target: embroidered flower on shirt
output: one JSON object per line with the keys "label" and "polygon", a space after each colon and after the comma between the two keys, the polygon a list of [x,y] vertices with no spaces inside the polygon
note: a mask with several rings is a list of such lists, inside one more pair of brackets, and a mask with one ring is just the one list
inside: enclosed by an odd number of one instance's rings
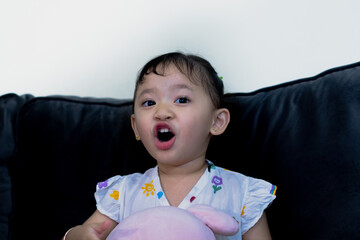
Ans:
{"label": "embroidered flower on shirt", "polygon": [[216,185],[217,186],[222,185],[222,178],[217,176],[214,176],[212,180],[212,183]]}
{"label": "embroidered flower on shirt", "polygon": [[214,184],[213,186],[214,192],[215,195],[216,193],[216,192],[222,189],[222,188],[223,187],[219,186],[223,184],[222,179],[221,177],[215,176],[214,176],[211,182]]}
{"label": "embroidered flower on shirt", "polygon": [[143,193],[144,195],[146,192],[146,197],[149,197],[150,194],[153,195],[155,194],[155,189],[153,183],[153,179],[150,183],[146,183],[143,185],[145,186],[140,188],[144,190]]}
{"label": "embroidered flower on shirt", "polygon": [[108,180],[107,180],[103,182],[99,182],[98,184],[98,188],[100,189],[104,188],[108,186]]}
{"label": "embroidered flower on shirt", "polygon": [[114,198],[116,200],[120,199],[119,198],[119,192],[115,190],[114,190],[112,194],[110,194],[110,197]]}

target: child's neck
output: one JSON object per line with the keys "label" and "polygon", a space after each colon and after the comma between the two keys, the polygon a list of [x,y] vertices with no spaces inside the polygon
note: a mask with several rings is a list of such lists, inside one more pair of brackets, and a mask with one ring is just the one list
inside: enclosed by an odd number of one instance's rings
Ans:
{"label": "child's neck", "polygon": [[170,178],[174,179],[179,178],[183,178],[188,176],[192,176],[200,174],[202,174],[208,166],[207,162],[204,158],[199,160],[195,160],[182,165],[170,165],[158,163],[158,167],[159,175],[160,178]]}
{"label": "child's neck", "polygon": [[196,184],[201,177],[208,166],[207,162],[204,159],[202,162],[200,161],[191,162],[185,165],[174,167],[165,166],[160,164],[158,165],[160,181],[164,192],[169,203],[172,206],[178,207],[183,200],[189,193]]}

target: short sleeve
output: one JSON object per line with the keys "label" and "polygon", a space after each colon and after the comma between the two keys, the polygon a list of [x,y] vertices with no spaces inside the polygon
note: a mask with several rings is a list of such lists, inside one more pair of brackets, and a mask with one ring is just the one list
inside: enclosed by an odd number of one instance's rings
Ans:
{"label": "short sleeve", "polygon": [[96,201],[96,206],[98,210],[99,211],[103,214],[107,216],[117,222],[120,222],[119,216],[120,206],[120,202],[119,198],[121,185],[122,182],[124,177],[120,176],[115,176],[103,182],[99,182],[96,187],[95,197]]}
{"label": "short sleeve", "polygon": [[257,223],[263,214],[264,210],[269,206],[276,197],[275,195],[277,188],[276,186],[269,183],[261,179],[249,178],[248,187],[247,191],[245,195],[244,204],[242,208],[241,217],[242,223],[241,234],[244,234]]}

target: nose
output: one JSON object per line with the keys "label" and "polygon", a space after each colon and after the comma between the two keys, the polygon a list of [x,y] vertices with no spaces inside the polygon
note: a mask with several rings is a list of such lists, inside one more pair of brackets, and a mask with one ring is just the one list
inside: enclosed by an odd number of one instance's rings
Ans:
{"label": "nose", "polygon": [[170,105],[165,103],[161,103],[163,104],[159,104],[155,112],[154,117],[157,120],[163,121],[168,120],[170,120],[174,118],[175,114],[172,109]]}

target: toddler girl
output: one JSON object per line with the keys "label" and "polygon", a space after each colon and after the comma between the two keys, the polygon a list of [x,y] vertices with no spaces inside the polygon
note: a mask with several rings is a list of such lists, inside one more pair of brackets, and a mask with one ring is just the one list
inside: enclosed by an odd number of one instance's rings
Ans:
{"label": "toddler girl", "polygon": [[92,239],[96,240],[105,239],[115,226],[125,218],[138,211],[157,206],[173,206],[186,209],[193,204],[206,204],[223,211],[232,216],[239,222],[239,232],[233,236],[215,236],[219,239],[271,239],[266,218],[264,211],[275,198],[276,186],[262,180],[256,179],[215,166],[211,161],[204,159],[211,137],[222,134],[225,130],[230,120],[230,114],[228,110],[220,107],[223,94],[223,83],[209,62],[197,56],[178,53],[170,53],[157,57],[146,64],[140,73],[136,83],[134,95],[134,113],[131,117],[131,123],[136,139],[142,142],[147,150],[157,162],[157,166],[147,171],[143,174],[137,173],[126,176],[116,176],[98,184],[95,196],[97,203],[97,211],[82,225],[73,228],[65,235],[66,240]]}

